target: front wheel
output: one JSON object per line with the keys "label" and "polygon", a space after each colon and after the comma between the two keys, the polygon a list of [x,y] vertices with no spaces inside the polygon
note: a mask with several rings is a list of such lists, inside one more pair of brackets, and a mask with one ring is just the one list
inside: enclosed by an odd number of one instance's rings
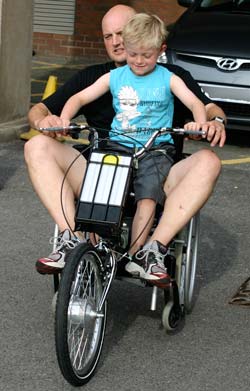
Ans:
{"label": "front wheel", "polygon": [[79,244],[73,251],[69,253],[66,260],[66,264],[61,277],[57,301],[55,323],[55,334],[56,350],[59,366],[64,377],[69,383],[75,386],[80,386],[88,382],[95,370],[99,360],[103,344],[106,322],[107,305],[106,300],[101,309],[98,308],[103,291],[103,284],[101,270],[101,260],[96,250],[90,244]]}

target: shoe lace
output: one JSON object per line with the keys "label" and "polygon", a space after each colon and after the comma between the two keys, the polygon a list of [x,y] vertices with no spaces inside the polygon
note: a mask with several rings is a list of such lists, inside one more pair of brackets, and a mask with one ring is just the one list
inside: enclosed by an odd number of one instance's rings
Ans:
{"label": "shoe lace", "polygon": [[151,263],[158,263],[164,266],[164,261],[165,255],[161,254],[159,251],[152,249],[141,249],[135,254],[135,258],[140,261],[142,262],[143,261],[147,265]]}
{"label": "shoe lace", "polygon": [[61,233],[59,236],[50,238],[50,244],[53,244],[55,247],[57,252],[65,248],[72,249],[76,246],[76,243],[80,242],[77,238],[71,239],[65,239]]}

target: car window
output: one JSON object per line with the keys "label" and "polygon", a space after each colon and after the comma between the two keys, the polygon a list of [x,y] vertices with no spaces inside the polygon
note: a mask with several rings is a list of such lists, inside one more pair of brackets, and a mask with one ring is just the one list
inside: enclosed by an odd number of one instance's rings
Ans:
{"label": "car window", "polygon": [[210,9],[219,10],[217,11],[222,10],[244,12],[244,11],[249,12],[250,10],[250,0],[201,0],[199,8],[205,10],[207,9],[212,10]]}

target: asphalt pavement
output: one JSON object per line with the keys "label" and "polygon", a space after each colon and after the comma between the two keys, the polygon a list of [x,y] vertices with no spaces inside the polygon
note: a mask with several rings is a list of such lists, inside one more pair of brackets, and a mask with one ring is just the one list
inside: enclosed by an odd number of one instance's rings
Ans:
{"label": "asphalt pavement", "polygon": [[[178,331],[168,335],[161,326],[162,298],[158,299],[156,312],[150,312],[150,289],[141,288],[129,283],[114,281],[108,301],[108,325],[101,360],[95,376],[83,389],[87,391],[127,391],[131,390],[144,391],[188,391],[248,391],[250,367],[249,347],[250,333],[250,308],[227,304],[239,286],[250,274],[249,228],[250,154],[249,135],[240,138],[231,137],[223,149],[215,148],[223,163],[223,169],[213,195],[201,211],[199,258],[195,295],[195,306]],[[23,157],[24,141],[19,139],[0,144],[1,271],[0,276],[1,302],[1,328],[0,391],[63,391],[75,389],[63,379],[57,363],[54,344],[54,322],[51,302],[53,295],[52,277],[38,275],[34,266],[37,258],[50,252],[51,248],[49,240],[53,232],[53,223],[45,210],[38,200],[30,184]],[[43,80],[43,86],[54,68],[43,64],[44,70],[34,71],[34,79]],[[187,141],[184,150],[189,152],[209,146],[205,143]],[[67,76],[80,64],[73,64]]]}

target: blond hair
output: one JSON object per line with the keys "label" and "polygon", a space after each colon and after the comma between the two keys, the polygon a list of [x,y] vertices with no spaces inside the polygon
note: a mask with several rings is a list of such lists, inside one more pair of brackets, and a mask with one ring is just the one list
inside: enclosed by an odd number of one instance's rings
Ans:
{"label": "blond hair", "polygon": [[122,34],[123,39],[125,47],[129,44],[136,45],[140,45],[146,48],[155,48],[159,49],[163,43],[165,43],[167,36],[167,31],[164,23],[159,17],[155,15],[151,15],[144,13],[138,13],[131,18],[128,22],[123,29]]}

